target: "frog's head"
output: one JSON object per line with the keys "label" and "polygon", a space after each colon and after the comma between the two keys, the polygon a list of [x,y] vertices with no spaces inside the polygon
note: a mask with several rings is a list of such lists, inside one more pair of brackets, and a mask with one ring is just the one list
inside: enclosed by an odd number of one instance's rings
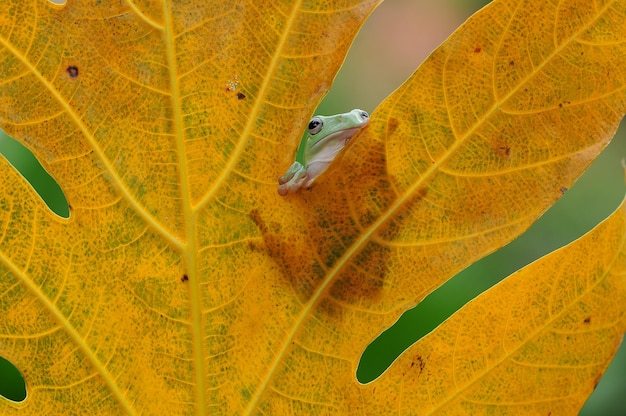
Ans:
{"label": "frog's head", "polygon": [[369,124],[369,113],[359,109],[355,109],[347,113],[330,116],[315,116],[308,123],[308,134],[302,139],[297,152],[295,161],[285,175],[280,178],[278,192],[283,196],[290,192],[296,192],[303,187],[309,187],[317,177],[326,171],[341,150],[345,148],[354,134]]}

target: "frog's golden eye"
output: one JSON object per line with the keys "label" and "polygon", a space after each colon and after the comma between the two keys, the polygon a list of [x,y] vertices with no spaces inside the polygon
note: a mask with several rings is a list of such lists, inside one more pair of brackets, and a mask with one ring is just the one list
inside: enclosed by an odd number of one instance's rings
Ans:
{"label": "frog's golden eye", "polygon": [[323,121],[318,117],[313,117],[310,121],[308,125],[308,128],[309,134],[314,135],[318,133],[322,130],[323,126]]}

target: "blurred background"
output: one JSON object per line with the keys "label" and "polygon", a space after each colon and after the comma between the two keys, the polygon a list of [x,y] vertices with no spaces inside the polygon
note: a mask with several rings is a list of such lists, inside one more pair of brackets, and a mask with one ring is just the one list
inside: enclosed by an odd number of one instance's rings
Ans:
{"label": "blurred background", "polygon": [[[626,157],[625,129],[620,129],[615,139],[574,186],[522,236],[502,249],[471,266],[456,276],[413,309],[406,312],[396,324],[372,342],[364,354],[357,375],[364,382],[376,378],[406,348],[433,329],[466,303],[508,275],[536,259],[576,239],[591,229],[615,210],[624,196],[624,172],[621,165],[622,158]],[[380,102],[402,84],[428,55],[473,13],[486,4],[487,1],[457,0],[387,0],[374,12],[357,37],[342,69],[317,113],[327,115],[360,108],[372,113]],[[582,411],[583,415],[625,416],[626,409],[626,348],[622,347]],[[28,152],[10,138],[0,134],[0,152],[29,180],[55,212],[62,216],[67,216],[67,206],[56,183],[44,173]],[[10,366],[0,358],[0,393],[18,401],[23,395],[23,382],[17,374],[10,374]]]}

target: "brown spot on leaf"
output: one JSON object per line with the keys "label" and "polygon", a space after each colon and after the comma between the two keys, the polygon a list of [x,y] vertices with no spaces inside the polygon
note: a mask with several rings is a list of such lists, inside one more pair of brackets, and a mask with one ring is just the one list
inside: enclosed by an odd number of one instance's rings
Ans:
{"label": "brown spot on leaf", "polygon": [[511,151],[511,148],[507,142],[503,140],[499,137],[495,137],[494,139],[493,150],[496,155],[503,159],[509,159]]}
{"label": "brown spot on leaf", "polygon": [[390,136],[394,134],[400,123],[398,119],[394,117],[391,117],[388,122],[387,125],[387,136]]}
{"label": "brown spot on leaf", "polygon": [[67,67],[66,71],[70,78],[77,78],[79,75],[79,70],[77,66],[73,66],[73,65]]}
{"label": "brown spot on leaf", "polygon": [[508,158],[510,156],[510,152],[511,148],[508,146],[501,146],[497,148],[496,153],[503,157],[504,157]]}

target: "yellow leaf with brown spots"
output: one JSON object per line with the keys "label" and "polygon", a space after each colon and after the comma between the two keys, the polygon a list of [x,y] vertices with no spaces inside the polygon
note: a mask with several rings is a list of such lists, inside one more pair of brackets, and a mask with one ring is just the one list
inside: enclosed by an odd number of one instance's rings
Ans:
{"label": "yellow leaf with brown spots", "polygon": [[29,395],[21,404],[0,399],[1,414],[550,414],[576,414],[605,370],[626,329],[626,298],[623,207],[584,238],[520,271],[468,305],[400,357],[382,377],[364,386],[354,377],[359,359],[368,343],[399,316],[463,268],[517,237],[571,186],[612,137],[626,109],[626,0],[597,2],[495,1],[466,22],[395,92],[372,114],[371,122],[311,189],[280,198],[276,181],[290,166],[302,131],[332,81],[357,30],[376,5],[377,1],[275,2],[172,2],[70,1],[57,7],[46,0],[10,1],[0,9],[0,126],[30,148],[59,184],[71,206],[69,219],[57,217],[4,159],[0,159],[0,354],[22,370]]}

